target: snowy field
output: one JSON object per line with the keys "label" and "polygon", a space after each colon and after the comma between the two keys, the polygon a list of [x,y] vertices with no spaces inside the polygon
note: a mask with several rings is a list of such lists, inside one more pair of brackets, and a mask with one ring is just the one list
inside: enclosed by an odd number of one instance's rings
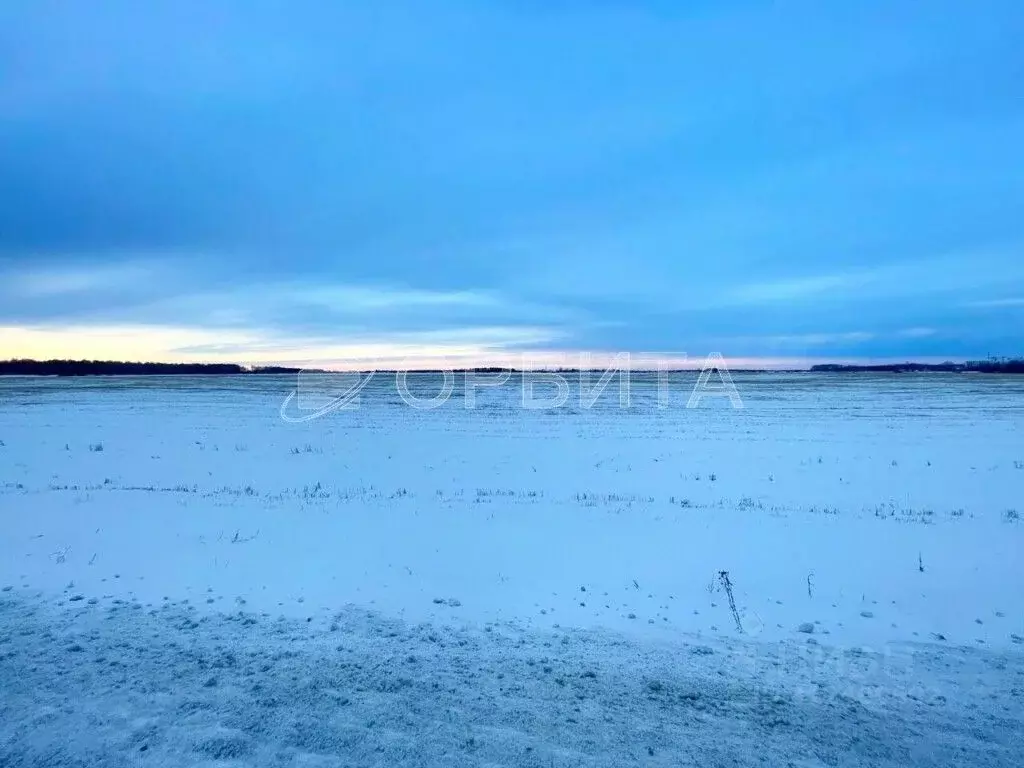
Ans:
{"label": "snowy field", "polygon": [[[935,765],[1018,766],[1024,763],[1024,509],[1024,376],[738,374],[742,411],[720,398],[686,408],[696,376],[674,375],[661,408],[653,379],[633,376],[630,407],[622,409],[614,382],[592,408],[581,408],[576,390],[562,408],[525,410],[520,379],[481,389],[468,409],[460,379],[449,402],[433,410],[411,409],[383,375],[362,391],[358,407],[297,424],[280,417],[296,377],[0,380],[0,766],[500,766]],[[411,376],[412,392],[429,398],[440,388],[437,376]]]}

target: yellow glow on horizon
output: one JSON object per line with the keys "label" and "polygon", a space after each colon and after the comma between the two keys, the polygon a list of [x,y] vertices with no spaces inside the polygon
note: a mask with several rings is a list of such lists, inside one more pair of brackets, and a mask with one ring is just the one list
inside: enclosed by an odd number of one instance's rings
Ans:
{"label": "yellow glow on horizon", "polygon": [[403,360],[438,361],[447,357],[470,360],[485,356],[491,351],[486,346],[465,344],[433,345],[368,341],[348,344],[329,343],[319,340],[277,338],[272,335],[234,329],[220,330],[162,326],[83,326],[26,328],[0,326],[0,358],[77,359],[182,363],[227,362],[254,365],[270,364],[319,365],[334,367],[358,367],[382,361],[398,363]]}
{"label": "yellow glow on horizon", "polygon": [[[440,343],[432,338],[431,343],[412,343],[408,341],[361,340],[346,344],[329,340],[286,337],[254,330],[197,328],[182,326],[126,325],[97,325],[93,326],[35,327],[0,326],[0,358],[101,360],[182,363],[234,363],[244,365],[279,365],[336,370],[376,368],[408,369],[429,368],[501,367],[512,368],[574,368],[582,366],[603,369],[621,362],[615,352],[541,349],[502,345],[493,341],[473,343]],[[701,368],[710,349],[687,355],[640,353],[629,355],[629,368]],[[726,357],[726,366],[735,369],[803,368],[825,359],[769,357]]]}
{"label": "yellow glow on horizon", "polygon": [[245,334],[228,334],[182,327],[146,326],[0,327],[0,353],[4,358],[117,360],[122,361],[185,362],[201,362],[212,361],[221,355],[185,354],[175,351],[187,347],[211,344],[250,344],[254,338]]}

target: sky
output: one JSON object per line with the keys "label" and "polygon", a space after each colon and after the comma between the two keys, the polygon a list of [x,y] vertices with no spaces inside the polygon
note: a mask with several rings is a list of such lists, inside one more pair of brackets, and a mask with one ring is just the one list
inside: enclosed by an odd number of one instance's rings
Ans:
{"label": "sky", "polygon": [[957,359],[1024,354],[1024,7],[1018,0],[891,2],[708,0],[465,0],[342,2],[41,0],[0,6],[0,357],[224,361],[353,367],[416,360],[498,365],[524,356],[561,365],[623,352],[679,361],[719,353],[731,360],[770,365],[819,360]]}

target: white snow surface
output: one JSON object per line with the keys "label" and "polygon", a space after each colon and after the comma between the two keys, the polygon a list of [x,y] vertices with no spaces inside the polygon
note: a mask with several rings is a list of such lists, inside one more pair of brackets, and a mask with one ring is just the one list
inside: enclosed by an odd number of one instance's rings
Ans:
{"label": "white snow surface", "polygon": [[[518,381],[481,389],[472,409],[457,395],[435,411],[410,408],[382,375],[363,391],[358,407],[297,425],[279,417],[295,377],[183,377],[0,380],[0,766],[225,766],[1024,765],[1024,597],[1019,510],[1024,511],[1024,379],[1001,376],[737,374],[742,411],[719,399],[685,408],[695,377],[674,375],[666,407],[658,407],[652,378],[634,378],[629,409],[620,408],[614,383],[593,406],[525,410]],[[411,388],[429,398],[440,386],[437,376],[411,376]]]}

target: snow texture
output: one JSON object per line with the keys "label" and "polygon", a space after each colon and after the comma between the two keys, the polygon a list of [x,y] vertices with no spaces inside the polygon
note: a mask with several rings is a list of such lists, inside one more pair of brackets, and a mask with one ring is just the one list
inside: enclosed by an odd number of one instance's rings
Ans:
{"label": "snow texture", "polygon": [[[726,401],[685,408],[694,378],[676,377],[666,409],[657,406],[650,380],[636,384],[630,409],[620,409],[615,385],[589,409],[573,398],[562,408],[524,410],[515,380],[430,411],[412,409],[379,380],[362,392],[359,407],[300,424],[280,419],[280,405],[297,384],[293,378],[0,379],[0,766],[539,766],[1018,766],[1024,764],[1024,599],[1019,512],[1024,484],[1024,376],[833,376],[762,374],[735,378],[746,408],[734,412]],[[414,392],[429,398],[438,382],[410,376]]]}
{"label": "snow texture", "polygon": [[641,642],[603,632],[530,630],[510,624],[479,630],[407,624],[350,607],[327,628],[307,622],[241,613],[204,615],[190,606],[169,603],[149,610],[137,603],[62,609],[17,595],[2,600],[0,763],[5,766],[219,766],[608,766],[952,766],[1016,766],[1024,753],[1021,728],[1024,657],[969,648],[913,647],[889,654],[828,648],[809,641],[770,644],[734,639],[707,644]]}

